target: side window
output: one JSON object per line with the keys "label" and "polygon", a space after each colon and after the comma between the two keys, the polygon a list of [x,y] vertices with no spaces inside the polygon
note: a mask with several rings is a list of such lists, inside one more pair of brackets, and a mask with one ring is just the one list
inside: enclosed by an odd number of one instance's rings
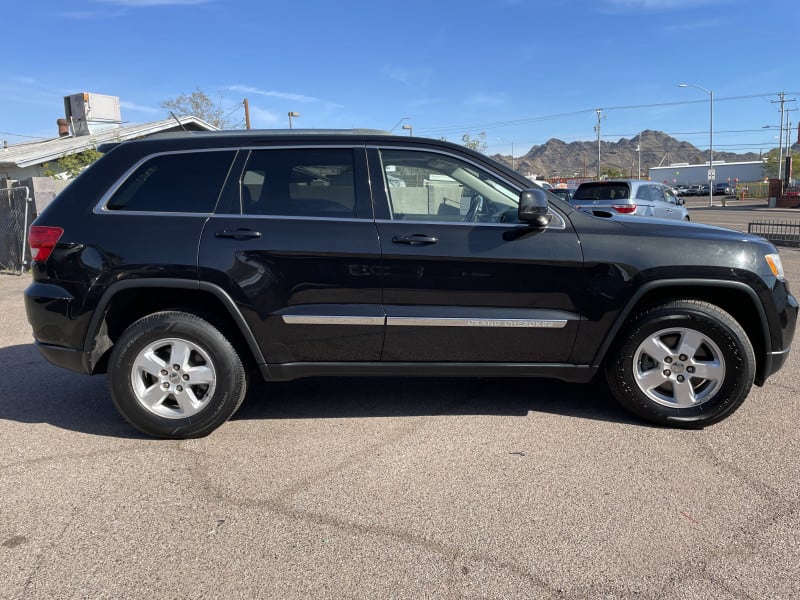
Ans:
{"label": "side window", "polygon": [[240,181],[240,188],[242,213],[256,215],[334,217],[356,217],[356,200],[353,149],[305,149],[269,149],[253,151],[246,165]]}
{"label": "side window", "polygon": [[660,186],[651,186],[651,190],[652,196],[654,200],[663,202],[665,200],[663,188]]}
{"label": "side window", "polygon": [[678,203],[677,197],[674,194],[671,189],[667,188],[663,188],[663,191],[665,199],[669,204],[677,205]]}
{"label": "side window", "polygon": [[123,183],[112,196],[105,207],[109,210],[156,212],[209,213],[213,211],[233,159],[235,151],[200,151],[158,155],[151,158],[138,167]]}
{"label": "side window", "polygon": [[641,185],[638,190],[636,196],[637,199],[642,200],[650,201],[654,199],[651,194],[651,186],[647,185]]}
{"label": "side window", "polygon": [[406,150],[387,150],[381,150],[381,159],[392,218],[396,220],[417,220],[451,222],[517,222],[518,192],[489,174],[461,160],[448,156],[431,152]]}

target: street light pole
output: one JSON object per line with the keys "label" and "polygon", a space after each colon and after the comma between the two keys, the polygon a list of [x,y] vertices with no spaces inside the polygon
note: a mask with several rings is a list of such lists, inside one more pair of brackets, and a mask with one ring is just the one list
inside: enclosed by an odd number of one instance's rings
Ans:
{"label": "street light pole", "polygon": [[642,132],[639,132],[638,139],[637,147],[638,155],[638,163],[637,180],[641,178],[641,150],[642,136]]}
{"label": "street light pole", "polygon": [[597,145],[598,150],[597,171],[597,179],[599,182],[601,175],[601,117],[602,109],[596,109],[597,117],[597,124],[595,128],[597,132]]}
{"label": "street light pole", "polygon": [[292,118],[295,117],[295,118],[300,116],[300,112],[290,111],[288,114],[289,124],[289,128],[292,129]]}
{"label": "street light pole", "polygon": [[682,83],[678,87],[692,87],[700,90],[709,95],[710,101],[710,117],[709,140],[709,152],[710,156],[709,163],[709,207],[713,206],[714,177],[713,156],[713,91],[709,90],[697,85]]}
{"label": "street light pole", "polygon": [[402,129],[406,130],[409,132],[409,136],[413,136],[413,126],[410,124],[404,124],[403,126],[402,124]]}

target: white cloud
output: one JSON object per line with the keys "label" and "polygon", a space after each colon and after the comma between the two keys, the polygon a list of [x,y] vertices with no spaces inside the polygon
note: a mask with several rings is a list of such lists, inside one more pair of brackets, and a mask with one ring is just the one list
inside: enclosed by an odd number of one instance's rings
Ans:
{"label": "white cloud", "polygon": [[133,111],[146,113],[150,114],[154,114],[163,112],[163,109],[155,108],[148,106],[140,105],[132,102],[126,101],[120,101],[120,106],[121,108]]}
{"label": "white cloud", "polygon": [[666,26],[662,29],[669,33],[677,33],[684,32],[707,29],[717,29],[723,25],[723,20],[718,18],[701,21],[695,21]]}
{"label": "white cloud", "polygon": [[465,101],[465,104],[470,105],[486,106],[490,107],[495,106],[500,106],[505,104],[505,98],[499,95],[486,94],[482,93],[471,94]]}
{"label": "white cloud", "polygon": [[388,77],[409,87],[417,88],[418,89],[427,85],[431,78],[433,73],[432,69],[426,67],[410,68],[398,67],[386,65],[383,70]]}
{"label": "white cloud", "polygon": [[250,111],[251,125],[256,128],[263,128],[267,126],[271,126],[277,124],[281,116],[269,110],[260,108],[251,104],[249,108]]}
{"label": "white cloud", "polygon": [[316,102],[320,99],[302,94],[267,90],[263,90],[249,86],[234,85],[224,88],[231,91],[232,91],[269,97],[299,102]]}

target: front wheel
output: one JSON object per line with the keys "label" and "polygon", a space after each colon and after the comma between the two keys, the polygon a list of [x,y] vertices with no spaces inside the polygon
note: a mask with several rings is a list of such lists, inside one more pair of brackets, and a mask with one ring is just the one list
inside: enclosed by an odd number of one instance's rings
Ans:
{"label": "front wheel", "polygon": [[697,300],[677,300],[649,308],[635,316],[629,326],[621,333],[606,362],[606,377],[613,394],[623,406],[646,420],[659,424],[689,427],[701,427],[721,421],[737,409],[749,393],[755,376],[755,358],[752,346],[745,332],[735,319],[717,306]]}
{"label": "front wheel", "polygon": [[109,389],[116,407],[126,420],[142,432],[156,437],[179,439],[205,436],[231,417],[243,401],[247,385],[245,372],[240,358],[228,340],[210,323],[193,314],[173,311],[166,311],[147,316],[134,323],[125,331],[112,349],[108,370]]}

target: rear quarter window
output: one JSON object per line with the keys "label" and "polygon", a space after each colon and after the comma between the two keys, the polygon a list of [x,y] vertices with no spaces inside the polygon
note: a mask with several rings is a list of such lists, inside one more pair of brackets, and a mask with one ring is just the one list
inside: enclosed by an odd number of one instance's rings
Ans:
{"label": "rear quarter window", "polygon": [[203,152],[187,152],[157,155],[145,161],[119,186],[106,205],[107,210],[118,211],[195,213],[212,213],[234,157],[235,151],[205,151]]}

